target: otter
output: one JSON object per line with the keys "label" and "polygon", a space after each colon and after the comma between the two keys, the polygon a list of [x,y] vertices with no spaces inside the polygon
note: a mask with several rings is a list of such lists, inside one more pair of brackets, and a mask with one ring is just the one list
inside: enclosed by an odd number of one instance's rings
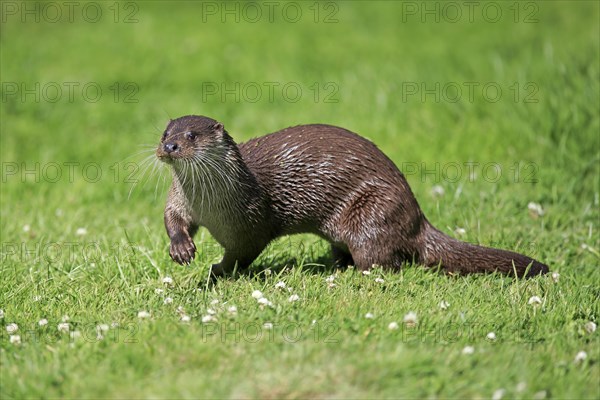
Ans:
{"label": "otter", "polygon": [[170,241],[170,257],[181,265],[191,263],[197,251],[192,237],[203,225],[225,250],[222,261],[212,266],[212,276],[219,276],[246,269],[272,240],[283,235],[302,233],[316,234],[330,242],[334,264],[338,267],[353,265],[362,271],[377,266],[399,270],[404,262],[412,262],[454,273],[497,272],[527,277],[548,273],[548,266],[524,255],[509,251],[484,247],[456,240],[437,229],[425,217],[404,176],[390,159],[370,141],[348,130],[334,126],[319,124],[293,126],[237,145],[221,123],[205,116],[188,115],[169,121],[156,152],[157,158],[171,166],[173,178],[164,213],[164,222]]}

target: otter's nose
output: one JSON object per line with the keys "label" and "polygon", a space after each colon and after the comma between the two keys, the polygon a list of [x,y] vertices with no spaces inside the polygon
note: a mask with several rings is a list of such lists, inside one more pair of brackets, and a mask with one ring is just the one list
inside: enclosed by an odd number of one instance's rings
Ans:
{"label": "otter's nose", "polygon": [[168,153],[170,153],[175,151],[179,148],[178,147],[176,143],[165,143],[163,146],[164,150]]}

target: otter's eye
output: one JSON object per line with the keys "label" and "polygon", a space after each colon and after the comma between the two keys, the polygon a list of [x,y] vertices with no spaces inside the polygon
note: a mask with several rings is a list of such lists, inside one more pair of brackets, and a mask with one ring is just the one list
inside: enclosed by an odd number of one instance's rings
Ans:
{"label": "otter's eye", "polygon": [[189,140],[194,140],[196,137],[196,133],[189,131],[188,131],[184,133],[184,137]]}

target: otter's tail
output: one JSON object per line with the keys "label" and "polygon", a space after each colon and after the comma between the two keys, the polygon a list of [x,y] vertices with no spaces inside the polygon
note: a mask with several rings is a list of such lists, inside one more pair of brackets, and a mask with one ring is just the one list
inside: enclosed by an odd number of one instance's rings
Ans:
{"label": "otter's tail", "polygon": [[446,235],[428,223],[424,233],[425,241],[425,248],[421,253],[421,258],[425,265],[433,267],[440,265],[445,271],[458,273],[497,272],[511,275],[515,274],[520,277],[531,277],[549,272],[548,266],[524,255],[509,251],[479,246],[459,241]]}

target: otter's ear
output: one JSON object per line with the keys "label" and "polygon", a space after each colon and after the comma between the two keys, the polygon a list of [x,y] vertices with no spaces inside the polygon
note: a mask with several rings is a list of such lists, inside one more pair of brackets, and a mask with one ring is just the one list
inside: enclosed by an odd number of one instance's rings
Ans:
{"label": "otter's ear", "polygon": [[212,126],[212,131],[218,135],[222,135],[224,131],[224,127],[222,123],[218,122]]}

